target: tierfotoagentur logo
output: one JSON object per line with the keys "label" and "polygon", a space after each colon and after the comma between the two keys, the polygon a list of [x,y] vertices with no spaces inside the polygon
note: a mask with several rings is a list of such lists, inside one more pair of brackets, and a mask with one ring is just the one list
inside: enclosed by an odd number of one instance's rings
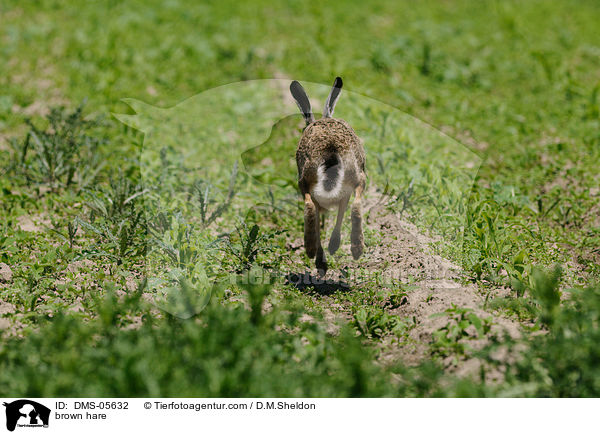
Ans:
{"label": "tierfotoagentur logo", "polygon": [[4,403],[6,415],[6,428],[10,431],[14,431],[16,427],[25,428],[48,427],[51,410],[43,405],[31,400],[22,399],[8,403]]}

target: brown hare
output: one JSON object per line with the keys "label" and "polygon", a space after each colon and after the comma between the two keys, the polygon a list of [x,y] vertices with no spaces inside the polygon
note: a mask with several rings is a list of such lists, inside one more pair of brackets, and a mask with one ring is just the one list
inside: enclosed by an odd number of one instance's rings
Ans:
{"label": "brown hare", "polygon": [[305,205],[304,216],[304,242],[307,255],[311,258],[316,257],[315,264],[320,275],[324,276],[328,268],[320,237],[319,215],[336,207],[338,211],[335,227],[332,233],[328,247],[330,254],[334,254],[338,250],[340,243],[340,232],[343,219],[350,197],[354,193],[351,214],[352,229],[351,234],[351,252],[356,260],[363,254],[363,240],[361,206],[361,196],[364,190],[366,181],[365,164],[365,152],[360,140],[347,122],[332,117],[337,100],[341,92],[342,79],[338,76],[325,103],[322,119],[315,120],[307,94],[298,81],[293,81],[290,86],[291,93],[304,117],[306,125],[299,143],[296,155],[299,183],[299,188],[304,198]]}

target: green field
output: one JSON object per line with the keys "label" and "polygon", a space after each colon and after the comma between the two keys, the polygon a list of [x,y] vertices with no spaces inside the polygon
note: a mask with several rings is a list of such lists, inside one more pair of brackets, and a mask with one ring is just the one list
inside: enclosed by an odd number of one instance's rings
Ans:
{"label": "green field", "polygon": [[[5,396],[275,396],[321,397],[432,396],[587,397],[600,395],[600,38],[600,4],[592,1],[460,1],[313,3],[143,1],[118,2],[4,1],[0,5],[0,172],[0,388]],[[315,271],[302,246],[302,203],[296,184],[295,149],[302,130],[302,119],[286,90],[292,79],[300,80],[320,107],[336,75],[345,83],[335,114],[352,124],[367,150],[366,253],[356,262],[349,253],[347,221],[339,254],[329,258],[331,282],[299,284],[293,279]],[[436,267],[451,263],[451,275],[427,276]]]}

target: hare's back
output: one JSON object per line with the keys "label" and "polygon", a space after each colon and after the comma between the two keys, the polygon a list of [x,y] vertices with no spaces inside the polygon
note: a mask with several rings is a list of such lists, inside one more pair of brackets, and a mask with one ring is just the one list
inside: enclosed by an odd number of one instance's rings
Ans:
{"label": "hare's back", "polygon": [[334,118],[324,118],[311,123],[304,131],[298,147],[298,154],[303,156],[308,159],[322,155],[333,153],[344,154],[355,149],[360,148],[360,141],[353,130],[348,123],[343,120]]}

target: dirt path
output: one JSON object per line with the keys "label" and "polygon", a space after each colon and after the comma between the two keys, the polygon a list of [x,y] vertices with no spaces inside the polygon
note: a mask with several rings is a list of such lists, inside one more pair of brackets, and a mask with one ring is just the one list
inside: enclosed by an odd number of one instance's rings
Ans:
{"label": "dirt path", "polygon": [[[432,333],[447,324],[448,318],[431,316],[443,312],[455,305],[461,308],[468,308],[481,318],[491,317],[490,313],[483,310],[484,299],[475,285],[461,284],[459,280],[461,271],[459,266],[431,252],[431,244],[434,240],[420,233],[415,226],[403,220],[386,207],[386,197],[372,188],[366,194],[363,207],[365,217],[366,229],[374,232],[379,241],[376,245],[368,245],[360,262],[353,261],[349,253],[350,248],[348,233],[342,235],[343,262],[349,267],[343,272],[330,268],[326,282],[314,284],[299,283],[298,287],[311,293],[323,303],[326,321],[339,321],[341,317],[347,320],[352,318],[351,307],[339,303],[333,295],[337,291],[361,291],[360,277],[348,283],[348,275],[368,276],[376,272],[407,285],[406,300],[398,307],[386,307],[387,313],[414,320],[414,324],[404,341],[394,343],[392,339],[384,339],[381,343],[380,360],[385,363],[399,361],[409,365],[415,364],[431,356],[429,344],[432,340]],[[493,332],[505,330],[515,337],[519,332],[519,323],[501,317],[493,317]],[[295,255],[304,255],[301,239],[297,239],[294,243],[297,249]],[[469,363],[460,365],[460,371],[469,372],[476,367]],[[323,244],[327,245],[330,225],[327,224]],[[382,291],[392,292],[392,288],[381,287]],[[334,217],[329,216],[330,223]],[[478,342],[472,342],[476,347]]]}

